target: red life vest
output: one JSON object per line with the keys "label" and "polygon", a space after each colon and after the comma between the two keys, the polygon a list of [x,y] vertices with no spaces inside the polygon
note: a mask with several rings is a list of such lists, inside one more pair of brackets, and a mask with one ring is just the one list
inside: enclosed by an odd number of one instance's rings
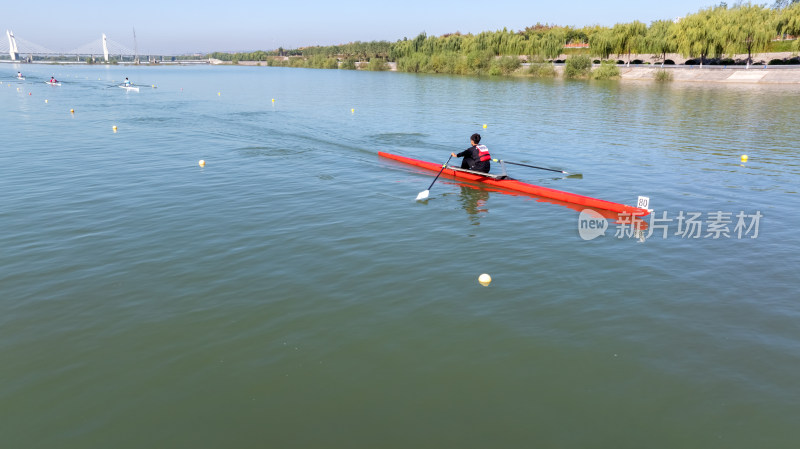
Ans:
{"label": "red life vest", "polygon": [[483,145],[476,145],[476,149],[478,149],[479,153],[479,161],[483,162],[491,159],[491,156],[487,147]]}

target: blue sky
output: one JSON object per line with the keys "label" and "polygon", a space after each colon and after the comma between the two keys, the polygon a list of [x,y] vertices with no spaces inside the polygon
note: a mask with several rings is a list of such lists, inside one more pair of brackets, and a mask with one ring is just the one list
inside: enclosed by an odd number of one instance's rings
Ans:
{"label": "blue sky", "polygon": [[288,48],[311,45],[329,45],[356,41],[385,40],[394,41],[405,37],[412,38],[424,30],[429,36],[453,32],[472,33],[505,28],[518,30],[538,22],[562,25],[580,26],[597,24],[610,26],[617,22],[641,21],[646,22],[683,16],[715,3],[707,0],[676,0],[665,2],[623,0],[594,1],[586,0],[548,1],[464,0],[380,2],[362,0],[278,2],[233,0],[225,2],[154,1],[150,0],[106,2],[80,0],[76,2],[55,2],[35,3],[20,1],[4,2],[0,26],[5,41],[5,29],[11,29],[17,37],[52,50],[68,51],[100,39],[101,33],[106,33],[109,39],[133,49],[132,28],[136,28],[139,53],[187,53],[192,52],[269,50],[281,46]]}

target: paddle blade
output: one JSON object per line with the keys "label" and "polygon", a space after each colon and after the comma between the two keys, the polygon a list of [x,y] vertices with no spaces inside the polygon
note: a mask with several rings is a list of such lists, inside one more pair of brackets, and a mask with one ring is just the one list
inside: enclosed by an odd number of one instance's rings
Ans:
{"label": "paddle blade", "polygon": [[427,199],[429,196],[429,190],[425,190],[425,191],[420,192],[416,198],[417,201]]}

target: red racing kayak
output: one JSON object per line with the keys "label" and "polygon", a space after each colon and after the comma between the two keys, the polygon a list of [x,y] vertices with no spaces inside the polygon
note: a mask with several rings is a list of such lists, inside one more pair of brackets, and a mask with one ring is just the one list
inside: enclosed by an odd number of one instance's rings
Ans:
{"label": "red racing kayak", "polygon": [[[443,171],[442,175],[457,179],[462,179],[516,192],[527,194],[596,209],[626,214],[635,217],[648,216],[649,210],[567,192],[522,182],[508,177],[489,174],[484,174],[451,166],[447,166]],[[442,169],[442,165],[388,153],[384,152],[378,152],[379,156],[436,172]]]}

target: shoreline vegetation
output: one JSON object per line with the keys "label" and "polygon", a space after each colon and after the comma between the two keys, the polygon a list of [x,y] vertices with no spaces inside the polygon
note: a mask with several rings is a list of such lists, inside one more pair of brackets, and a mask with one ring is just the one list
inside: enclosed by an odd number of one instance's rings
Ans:
{"label": "shoreline vegetation", "polygon": [[[612,27],[598,26],[576,27],[538,24],[519,31],[500,30],[471,34],[452,33],[439,36],[428,36],[424,32],[412,39],[405,38],[395,42],[381,41],[359,42],[330,46],[317,46],[286,50],[260,51],[245,53],[212,53],[206,56],[217,63],[313,68],[381,71],[390,70],[413,73],[437,73],[458,75],[555,77],[562,73],[566,78],[618,79],[621,75],[619,64],[642,64],[662,67],[674,64],[740,66],[749,69],[751,65],[800,65],[800,40],[794,37],[800,35],[800,0],[779,0],[771,7],[743,3],[729,7],[724,2],[678,19],[653,21],[649,26],[639,21],[617,24]],[[665,81],[672,79],[671,73],[660,69],[654,79]],[[557,65],[564,62],[563,71]]]}

